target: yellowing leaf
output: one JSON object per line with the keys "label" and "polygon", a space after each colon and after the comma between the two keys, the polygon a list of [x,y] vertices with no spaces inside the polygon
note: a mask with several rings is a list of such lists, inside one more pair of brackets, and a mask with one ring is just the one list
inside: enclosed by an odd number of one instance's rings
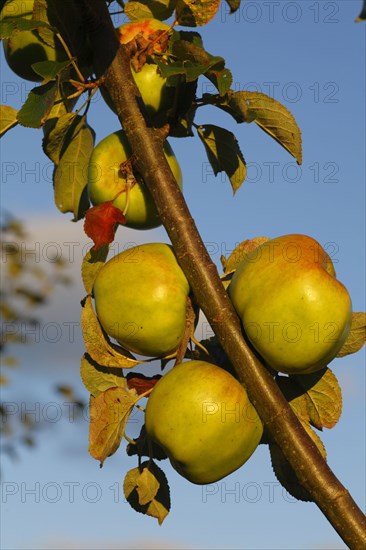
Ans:
{"label": "yellowing leaf", "polygon": [[238,266],[245,258],[248,254],[266,242],[270,240],[269,238],[261,236],[253,239],[245,240],[236,246],[233,251],[227,259],[223,258],[221,260],[224,268],[225,276],[235,271]]}
{"label": "yellowing leaf", "polygon": [[230,180],[234,193],[239,189],[246,176],[246,164],[238,143],[234,135],[229,131],[214,125],[202,125],[198,127],[198,134],[205,147],[208,158],[212,166],[215,175],[223,171],[227,174]]}
{"label": "yellowing leaf", "polygon": [[319,436],[311,427],[309,423],[304,421],[300,419],[300,421],[303,427],[308,434],[316,445],[319,451],[322,455],[324,459],[325,461],[327,456],[325,447],[322,441]]}
{"label": "yellowing leaf", "polygon": [[115,453],[119,446],[122,439],[127,421],[136,400],[136,392],[133,390],[127,390],[120,387],[108,389],[96,397],[91,396],[90,401],[90,420],[89,443],[89,451],[92,457],[100,461],[102,466],[105,459]]}
{"label": "yellowing leaf", "polygon": [[366,339],[366,312],[354,312],[352,315],[352,320],[351,329],[346,341],[339,352],[338,351],[337,357],[343,357],[350,354],[358,352],[362,348],[365,343]]}
{"label": "yellowing leaf", "polygon": [[339,420],[342,410],[342,398],[341,389],[335,376],[329,368],[311,374],[291,376],[292,379],[305,391],[308,398],[308,409],[311,424],[320,430],[324,427],[331,429]]}
{"label": "yellowing leaf", "polygon": [[240,0],[226,0],[227,3],[230,8],[230,14],[235,13],[233,12],[237,11],[240,6]]}
{"label": "yellowing leaf", "polygon": [[297,160],[298,164],[302,164],[302,143],[300,130],[293,116],[284,105],[265,94],[254,92],[238,92],[245,94],[245,99],[248,105],[249,114],[260,127],[273,138],[293,156]]}
{"label": "yellowing leaf", "polygon": [[92,306],[92,300],[90,296],[87,296],[83,304],[81,319],[81,323],[85,345],[87,352],[94,361],[103,366],[119,368],[131,368],[142,362],[133,358],[129,352],[118,346],[112,346],[102,329]]}
{"label": "yellowing leaf", "polygon": [[0,138],[10,129],[18,124],[17,117],[17,110],[9,106],[5,105],[0,105]]}
{"label": "yellowing leaf", "polygon": [[91,294],[93,287],[95,279],[99,271],[104,264],[108,255],[109,247],[107,244],[97,250],[93,249],[89,250],[83,259],[81,271],[83,281],[85,289],[88,294]]}
{"label": "yellowing leaf", "polygon": [[113,387],[118,387],[127,388],[127,383],[126,378],[122,376],[122,371],[101,366],[93,362],[91,358],[86,353],[81,360],[81,366],[80,370],[81,378],[87,390],[95,397],[107,390]]}
{"label": "yellowing leaf", "polygon": [[241,91],[236,92],[228,92],[217,104],[217,106],[229,113],[234,117],[237,122],[255,122],[267,133],[273,138],[293,156],[297,160],[298,164],[302,164],[302,146],[301,133],[295,119],[291,113],[286,107],[276,100],[265,94],[257,92]]}
{"label": "yellowing leaf", "polygon": [[132,508],[141,513],[157,518],[160,526],[168,514],[170,509],[170,498],[168,482],[163,471],[152,461],[142,463],[140,467],[130,470],[125,477],[123,488],[125,496]]}
{"label": "yellowing leaf", "polygon": [[207,24],[216,14],[220,4],[220,0],[177,0],[176,7],[176,19],[179,25],[191,27],[201,26]]}

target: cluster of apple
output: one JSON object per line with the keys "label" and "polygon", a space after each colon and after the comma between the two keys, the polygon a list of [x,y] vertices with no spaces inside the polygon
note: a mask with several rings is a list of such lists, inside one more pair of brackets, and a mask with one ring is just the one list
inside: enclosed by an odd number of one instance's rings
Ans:
{"label": "cluster of apple", "polygon": [[[329,257],[316,240],[304,235],[287,235],[266,242],[245,256],[235,271],[228,289],[229,294],[242,322],[245,334],[267,365],[276,371],[293,374],[304,374],[323,369],[336,355],[345,341],[350,330],[352,309],[350,297],[345,287],[336,279],[333,265]],[[145,418],[147,435],[164,449],[175,469],[193,483],[211,483],[227,475],[245,463],[259,444],[263,431],[263,426],[243,387],[233,376],[220,367],[203,361],[188,361],[176,366],[159,380],[148,399]],[[186,302],[191,289],[170,245],[160,243],[152,243],[135,247],[112,258],[101,268],[94,285],[94,296],[98,318],[106,333],[130,351],[146,356],[161,357],[174,353],[178,347],[183,336],[186,317]],[[257,327],[255,333],[249,329],[253,326]],[[216,451],[220,441],[220,453]]]}
{"label": "cluster of apple", "polygon": [[[345,341],[350,330],[352,309],[350,297],[345,287],[337,280],[331,259],[315,240],[305,235],[287,235],[263,243],[243,258],[232,277],[227,291],[242,322],[244,335],[269,368],[275,371],[290,374],[308,374],[324,368],[335,357]],[[229,474],[244,464],[253,453],[261,440],[263,426],[243,387],[234,376],[222,368],[204,361],[187,361],[176,366],[161,378],[149,396],[145,418],[146,430],[149,437],[164,449],[174,468],[193,483],[211,483]],[[115,256],[100,269],[94,283],[93,292],[98,319],[105,332],[129,351],[147,357],[166,357],[177,352],[185,332],[187,304],[191,289],[171,246],[161,243],[139,245]],[[94,206],[109,200],[124,213],[127,227],[138,229],[149,229],[159,226],[161,222],[149,191],[141,178],[136,174],[131,182],[121,166],[131,155],[130,145],[122,129],[104,138],[95,148],[90,159],[88,189],[90,198]],[[44,40],[36,30],[17,32],[4,42],[6,59],[14,72],[23,78],[36,81],[41,80],[31,67],[38,61],[65,60],[66,54],[54,35],[53,42]],[[151,57],[147,56],[143,64],[131,70],[148,112],[153,115],[171,108],[175,90],[168,86]],[[144,20],[124,25],[116,31],[122,44],[141,37],[152,44],[146,53],[161,52],[161,36],[171,32],[170,27],[160,21]],[[30,19],[32,15],[34,0],[10,1],[6,5],[1,17],[18,15]],[[170,145],[165,141],[164,152],[178,185],[182,187],[181,171]],[[101,92],[109,107],[115,109],[106,91]],[[21,6],[21,13],[13,12]]]}

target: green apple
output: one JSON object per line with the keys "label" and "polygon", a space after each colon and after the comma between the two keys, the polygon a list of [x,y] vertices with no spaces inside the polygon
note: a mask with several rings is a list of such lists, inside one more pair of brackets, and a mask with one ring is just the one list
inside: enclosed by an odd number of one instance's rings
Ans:
{"label": "green apple", "polygon": [[[174,87],[166,85],[167,79],[161,76],[157,63],[156,65],[150,56],[147,61],[139,71],[135,71],[133,67],[131,67],[132,74],[140,93],[148,113],[151,116],[164,112],[173,107],[175,95],[175,91]],[[171,34],[171,27],[164,22],[150,18],[146,18],[127,23],[116,29],[120,43],[126,44],[138,36],[142,37],[147,40],[153,40],[157,32],[162,31]],[[112,101],[106,88],[102,86],[101,91],[103,98],[111,109],[116,112]],[[153,46],[152,53],[162,54],[162,49],[160,43],[156,41]]]}
{"label": "green apple", "polygon": [[333,265],[329,257],[317,241],[305,235],[294,234],[282,236],[266,242],[246,256],[235,272],[228,290],[232,301],[241,319],[245,333],[252,344],[269,366],[278,371],[291,374],[305,374],[314,372],[323,368],[335,357],[345,341],[349,332],[351,323],[352,307],[350,296],[343,284],[336,279]]}
{"label": "green apple", "polygon": [[[120,168],[121,164],[131,156],[132,152],[125,133],[121,130],[107,136],[95,147],[89,163],[88,190],[91,202],[95,205],[112,200],[118,195],[113,204],[126,214],[126,226],[136,229],[149,229],[162,225],[151,194],[140,176],[136,178],[136,183],[128,190],[126,177]],[[164,152],[174,176],[180,188],[182,187],[182,176],[178,162],[168,142],[164,142]]]}
{"label": "green apple", "polygon": [[[173,87],[166,85],[166,78],[163,78],[160,73],[158,67],[155,63],[148,62],[144,64],[141,70],[137,72],[131,67],[132,75],[139,90],[148,114],[152,116],[162,112],[166,111],[173,106],[175,92]],[[113,103],[106,88],[102,85],[101,90],[103,98],[112,111],[116,113]]]}
{"label": "green apple", "polygon": [[[45,42],[40,36],[37,30],[21,31],[15,33],[7,39],[3,41],[5,57],[9,66],[15,74],[24,79],[37,82],[43,78],[33,71],[31,65],[37,62],[46,61],[62,61],[67,59],[66,53],[56,37],[51,32],[49,36],[51,43]],[[0,16],[1,20],[5,20],[11,17],[20,17],[31,20],[34,0],[11,0],[3,9]]]}
{"label": "green apple", "polygon": [[107,334],[118,341],[124,348],[141,355],[155,357],[168,355],[177,349],[185,331],[187,299],[190,291],[188,282],[178,263],[171,246],[163,243],[152,243],[141,245],[128,249],[109,260],[101,269],[96,278],[93,291],[97,315],[101,325]]}
{"label": "green apple", "polygon": [[230,374],[218,366],[202,361],[195,360],[182,363],[176,366],[158,381],[148,399],[145,415],[145,425],[148,436],[166,452],[172,465],[183,477],[196,484],[207,484],[216,482],[241,467],[251,456],[260,442],[263,431],[262,424],[242,385]]}

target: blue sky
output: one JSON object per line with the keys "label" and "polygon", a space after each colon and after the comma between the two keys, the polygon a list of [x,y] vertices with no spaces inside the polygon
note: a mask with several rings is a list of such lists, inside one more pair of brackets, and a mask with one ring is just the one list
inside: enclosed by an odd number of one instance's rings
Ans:
{"label": "blue sky", "polygon": [[[17,349],[23,366],[11,374],[12,384],[3,392],[3,399],[34,407],[43,424],[36,450],[24,450],[16,464],[3,458],[1,547],[5,550],[56,548],[92,549],[97,548],[272,549],[342,548],[346,547],[314,505],[297,502],[284,493],[273,475],[267,449],[261,446],[245,467],[213,486],[202,488],[183,481],[167,463],[162,464],[171,484],[172,511],[162,527],[131,510],[119,491],[125,471],[136,465],[122,450],[106,461],[102,470],[88,455],[87,419],[74,423],[69,409],[51,389],[56,382],[72,383],[86,400],[87,395],[79,379],[79,359],[84,349],[78,325],[70,339],[70,326],[78,323],[83,289],[78,279],[83,245],[88,242],[80,224],[70,223],[70,215],[60,215],[53,203],[50,163],[40,149],[42,133],[17,127],[1,140],[1,206],[25,220],[42,265],[46,265],[50,246],[57,246],[75,278],[75,284],[69,289],[58,289],[51,303],[45,308],[41,332],[26,349]],[[246,0],[237,14],[230,17],[224,4],[213,22],[200,30],[208,52],[225,57],[234,77],[234,90],[253,89],[273,96],[291,110],[301,128],[303,141],[303,165],[299,168],[293,158],[255,125],[237,125],[227,114],[208,107],[199,111],[196,122],[221,125],[236,134],[248,166],[248,178],[234,198],[227,178],[211,175],[203,147],[197,138],[170,140],[183,170],[185,197],[214,261],[219,265],[220,254],[228,255],[238,241],[261,235],[272,237],[293,232],[305,233],[317,239],[333,257],[338,277],[350,291],[355,311],[365,310],[365,25],[353,23],[361,8],[361,1],[301,2]],[[365,504],[365,351],[331,363],[343,389],[343,414],[337,427],[322,434],[331,466],[362,508]],[[1,52],[1,102],[18,108],[33,83],[23,83],[8,70]],[[118,128],[118,122],[100,98],[96,98],[89,118],[99,140]],[[168,240],[163,229],[141,232],[119,228],[115,251],[129,243]],[[136,414],[129,423],[128,435],[138,434],[141,418]],[[198,93],[210,91],[210,82],[201,80]],[[60,330],[59,336],[51,332],[56,324]],[[202,336],[208,327],[201,324]]]}

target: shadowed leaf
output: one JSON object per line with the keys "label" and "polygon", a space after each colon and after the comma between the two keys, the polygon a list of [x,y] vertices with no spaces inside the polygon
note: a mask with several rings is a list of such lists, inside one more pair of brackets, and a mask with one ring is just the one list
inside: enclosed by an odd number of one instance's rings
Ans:
{"label": "shadowed leaf", "polygon": [[45,122],[54,104],[58,90],[57,84],[55,81],[51,81],[46,84],[33,88],[29,94],[24,104],[18,112],[17,119],[22,126],[34,128],[40,128]]}
{"label": "shadowed leaf", "polygon": [[74,219],[77,220],[83,216],[89,204],[85,199],[85,193],[87,185],[88,171],[88,165],[93,149],[95,136],[94,131],[87,125],[85,117],[78,117],[72,123],[64,139],[62,155],[53,175],[55,200],[56,205],[62,213],[70,212],[74,214]]}
{"label": "shadowed leaf", "polygon": [[169,18],[173,14],[177,0],[140,0],[138,1],[128,1],[124,9],[124,13],[132,20],[135,20],[145,18],[154,18],[162,21]]}
{"label": "shadowed leaf", "polygon": [[143,462],[140,467],[130,470],[125,477],[123,486],[126,499],[134,510],[158,519],[159,526],[161,525],[168,514],[170,509],[170,498],[168,482],[164,472],[152,461],[147,462]]}
{"label": "shadowed leaf", "polygon": [[203,143],[209,160],[215,175],[223,171],[228,175],[234,193],[239,189],[246,176],[246,164],[238,143],[234,135],[229,131],[214,125],[202,125],[198,127],[198,135]]}

